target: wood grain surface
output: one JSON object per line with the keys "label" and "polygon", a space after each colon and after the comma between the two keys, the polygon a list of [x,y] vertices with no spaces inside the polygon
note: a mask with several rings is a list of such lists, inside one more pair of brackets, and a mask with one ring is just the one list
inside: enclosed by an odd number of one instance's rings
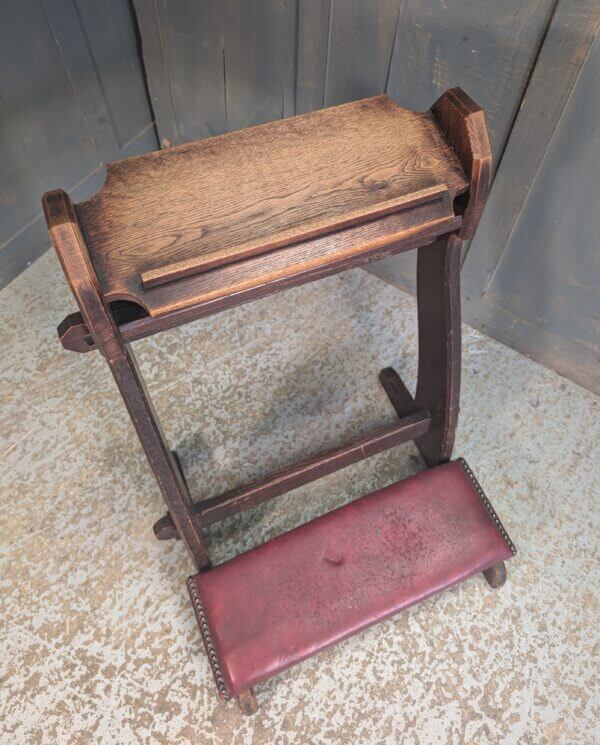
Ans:
{"label": "wood grain surface", "polygon": [[303,223],[283,229],[278,232],[242,243],[234,248],[211,252],[203,255],[181,260],[153,270],[142,272],[141,277],[143,288],[149,288],[170,282],[257,255],[305,241],[319,236],[331,234],[352,226],[369,222],[377,218],[426,204],[440,202],[447,194],[446,184],[441,184],[366,206],[350,207],[346,210],[340,209],[339,214],[321,214]]}
{"label": "wood grain surface", "polygon": [[106,300],[126,299],[139,303],[155,316],[193,302],[196,294],[194,283],[181,287],[185,279],[163,288],[143,289],[141,275],[177,262],[218,257],[221,264],[240,247],[255,241],[267,244],[284,231],[302,230],[309,223],[327,224],[353,212],[376,210],[382,203],[445,185],[451,199],[468,188],[466,175],[431,114],[404,110],[384,95],[110,164],[105,185],[97,195],[76,207]]}
{"label": "wood grain surface", "polygon": [[468,199],[463,206],[463,223],[460,234],[461,239],[469,239],[473,237],[485,205],[488,194],[492,167],[492,154],[484,112],[461,88],[454,88],[445,92],[432,107],[432,112],[459,159],[470,181]]}
{"label": "wood grain surface", "polygon": [[[389,255],[401,253],[431,243],[439,236],[461,228],[461,216],[451,214],[451,204],[446,201],[438,203],[445,208],[446,215],[426,222],[429,206],[394,215],[332,235],[326,236],[221,267],[210,272],[189,277],[170,285],[159,287],[145,294],[144,300],[153,302],[154,314],[150,316],[145,308],[129,302],[113,301],[111,307],[121,334],[126,341],[131,342],[154,334],[290,288],[375,261]],[[59,337],[65,349],[86,353],[96,348],[80,313],[74,313],[66,317],[58,328]],[[165,302],[156,313],[161,300]]]}

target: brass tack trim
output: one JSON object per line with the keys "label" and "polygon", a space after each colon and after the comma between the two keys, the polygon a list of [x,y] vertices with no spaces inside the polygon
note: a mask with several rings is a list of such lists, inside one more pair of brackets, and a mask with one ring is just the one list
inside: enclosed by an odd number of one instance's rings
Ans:
{"label": "brass tack trim", "polygon": [[473,473],[467,463],[463,458],[458,458],[456,461],[462,468],[473,485],[483,504],[503,539],[506,543],[513,556],[518,552],[516,548],[502,524],[498,516]]}
{"label": "brass tack trim", "polygon": [[231,695],[226,686],[218,658],[211,635],[205,611],[203,606],[193,577],[189,577],[187,581],[187,586],[191,597],[194,610],[214,678],[221,698],[227,701],[231,700]]}

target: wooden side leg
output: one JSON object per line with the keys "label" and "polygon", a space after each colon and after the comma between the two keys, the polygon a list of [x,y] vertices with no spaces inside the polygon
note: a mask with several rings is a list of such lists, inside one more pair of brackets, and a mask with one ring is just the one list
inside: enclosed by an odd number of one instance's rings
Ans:
{"label": "wooden side leg", "polygon": [[177,459],[169,448],[140,373],[133,353],[127,345],[119,344],[119,354],[106,358],[160,488],[172,519],[198,570],[207,569],[210,563],[207,551],[191,510],[191,499]]}
{"label": "wooden side leg", "polygon": [[414,441],[428,466],[433,466],[449,460],[452,453],[459,410],[461,347],[460,285],[461,240],[453,234],[439,239],[432,244],[418,249],[417,270],[417,285],[419,352],[418,375],[415,402],[418,407],[430,410],[431,424],[428,432]]}
{"label": "wooden side leg", "polygon": [[199,530],[195,523],[191,508],[191,500],[184,480],[171,451],[168,447],[131,349],[124,343],[111,311],[105,301],[87,249],[77,214],[67,194],[60,190],[44,194],[43,203],[45,217],[60,260],[92,340],[107,362],[127,408],[178,532],[198,569],[205,569],[209,564],[209,558]]}
{"label": "wooden side leg", "polygon": [[[166,514],[154,523],[153,528],[154,533],[158,540],[166,539],[163,537],[168,530],[168,537],[176,540],[180,540],[180,536],[174,526],[173,520],[169,511]],[[189,494],[189,486],[177,451],[173,450],[171,452],[176,464],[178,467],[181,477]],[[198,530],[202,529],[199,523],[195,516],[195,520]],[[195,510],[193,504],[191,509]]]}
{"label": "wooden side leg", "polygon": [[250,688],[238,695],[237,699],[238,705],[244,715],[250,715],[255,713],[258,709],[258,704],[252,688]]}

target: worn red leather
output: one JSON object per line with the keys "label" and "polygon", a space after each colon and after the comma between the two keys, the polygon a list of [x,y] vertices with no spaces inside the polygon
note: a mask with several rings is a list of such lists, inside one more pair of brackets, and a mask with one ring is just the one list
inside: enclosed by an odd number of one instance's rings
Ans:
{"label": "worn red leather", "polygon": [[228,698],[351,635],[513,555],[514,547],[465,462],[455,461],[428,470],[355,501],[276,538],[210,570],[190,578],[189,585],[203,636],[221,695]]}

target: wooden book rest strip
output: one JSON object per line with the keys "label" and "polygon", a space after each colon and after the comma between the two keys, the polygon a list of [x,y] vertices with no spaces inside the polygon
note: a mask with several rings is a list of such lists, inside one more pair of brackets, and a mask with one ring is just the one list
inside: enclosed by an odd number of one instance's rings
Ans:
{"label": "wooden book rest strip", "polygon": [[240,245],[222,249],[199,256],[193,257],[140,273],[142,285],[146,289],[166,284],[182,278],[208,271],[208,270],[303,241],[371,221],[398,212],[442,200],[449,193],[446,184],[441,184],[400,196],[334,216],[322,216],[280,232],[259,238]]}

